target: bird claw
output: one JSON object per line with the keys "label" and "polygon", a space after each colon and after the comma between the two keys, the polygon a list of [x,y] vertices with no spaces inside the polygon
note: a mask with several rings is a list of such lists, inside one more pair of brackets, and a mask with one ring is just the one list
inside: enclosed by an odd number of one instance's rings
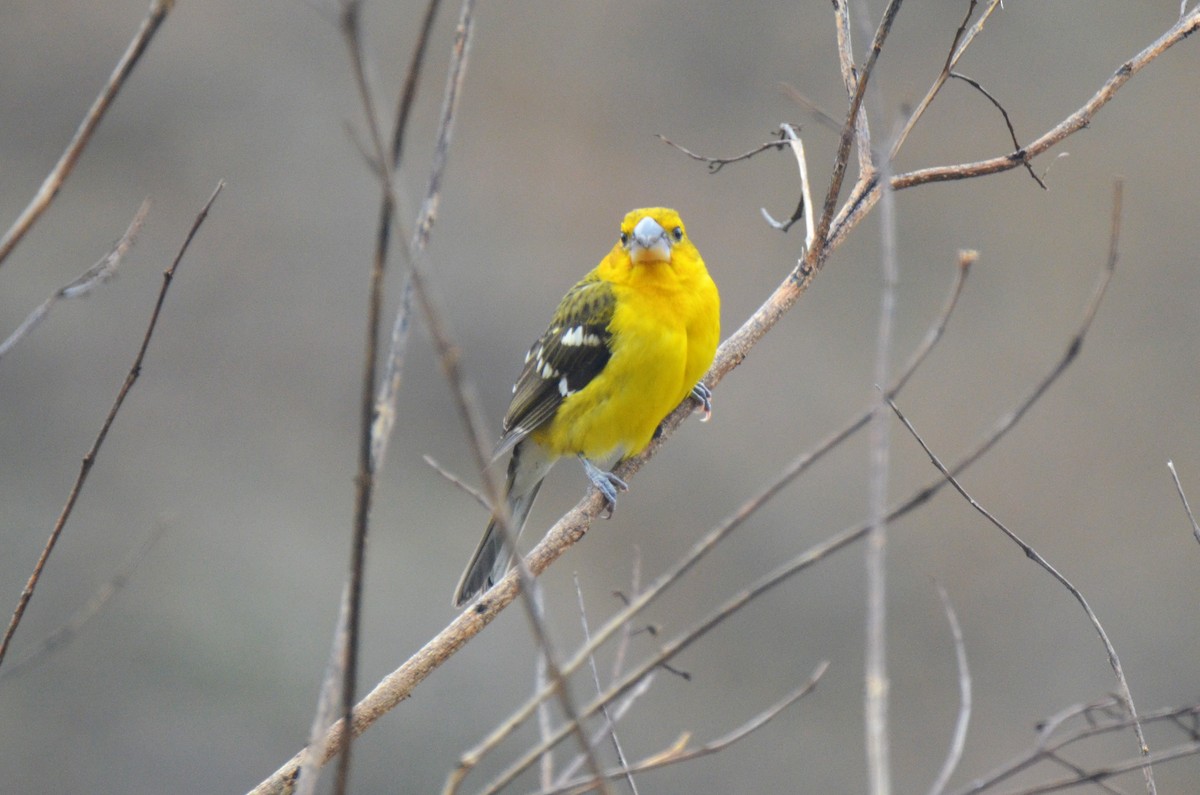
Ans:
{"label": "bird claw", "polygon": [[705,422],[710,421],[712,414],[712,394],[708,387],[701,382],[698,382],[691,391],[691,396],[701,403],[697,410],[703,411],[703,416],[700,421]]}
{"label": "bird claw", "polygon": [[604,514],[604,518],[611,518],[615,510],[618,493],[629,489],[628,484],[613,473],[601,469],[585,458],[581,458],[586,473],[590,481],[605,498],[607,505]]}

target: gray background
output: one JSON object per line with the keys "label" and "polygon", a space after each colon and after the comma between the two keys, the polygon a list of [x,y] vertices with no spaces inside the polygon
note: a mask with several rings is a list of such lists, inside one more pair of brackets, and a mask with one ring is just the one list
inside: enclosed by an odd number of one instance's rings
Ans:
{"label": "gray background", "polygon": [[[327,2],[180,2],[120,97],[57,202],[0,271],[0,335],[103,254],[147,195],[152,213],[119,278],[85,302],[67,303],[0,365],[0,605],[13,605],[140,340],[164,269],[218,178],[229,183],[181,269],[145,364],[17,636],[12,661],[64,623],[161,521],[168,530],[120,595],[63,650],[24,676],[0,683],[0,789],[6,792],[243,792],[299,749],[309,722],[348,555],[364,311],[377,190],[343,125],[362,126],[346,55]],[[1057,359],[1078,321],[1106,253],[1112,178],[1127,178],[1121,266],[1080,359],[1007,440],[965,477],[967,487],[1083,589],[1109,630],[1143,711],[1200,697],[1199,554],[1165,464],[1170,457],[1200,504],[1200,372],[1197,368],[1196,41],[1187,41],[1137,76],[1085,131],[1036,164],[1051,188],[1043,192],[1021,171],[901,193],[896,360],[905,359],[941,305],[962,246],[982,252],[948,336],[900,402],[945,458],[967,449]],[[523,354],[563,292],[609,248],[626,209],[660,203],[679,208],[722,291],[725,334],[737,327],[795,264],[801,236],[769,230],[758,211],[793,208],[797,181],[790,155],[771,153],[713,175],[653,138],[658,132],[703,153],[734,154],[765,140],[782,120],[803,121],[814,179],[823,187],[836,139],[779,90],[783,80],[837,115],[844,106],[828,2],[483,3],[429,266],[489,419],[497,429]],[[878,227],[874,217],[843,246],[798,306],[717,390],[714,421],[688,424],[633,484],[613,522],[602,523],[545,577],[559,646],[578,640],[571,572],[579,572],[594,621],[612,611],[639,548],[647,578],[659,572],[791,459],[869,404],[879,298]],[[946,586],[962,620],[974,678],[975,713],[958,782],[990,769],[1033,742],[1035,721],[1068,705],[1101,697],[1115,685],[1099,642],[1071,597],[950,491],[893,528],[888,556],[896,791],[924,791],[941,762],[958,704],[952,646],[933,581]],[[865,784],[861,712],[864,593],[862,549],[856,546],[771,594],[676,660],[692,682],[664,675],[627,721],[623,738],[632,757],[658,751],[687,729],[702,743],[749,718],[827,659],[833,663],[819,691],[759,734],[724,754],[643,778],[643,792],[860,792]],[[472,461],[423,328],[414,333],[396,437],[378,489],[370,546],[362,682],[377,682],[452,618],[450,590],[487,517],[422,463],[424,453],[469,476]],[[0,11],[0,221],[6,227],[40,184],[142,17],[145,1],[9,2]],[[961,67],[1003,101],[1026,141],[1080,106],[1114,70],[1173,23],[1177,2],[1017,2],[998,12]],[[354,774],[355,792],[436,792],[458,755],[522,700],[532,681],[529,628],[512,609],[363,738]],[[780,561],[865,516],[868,450],[858,438],[767,507],[646,616],[669,636]],[[965,3],[906,3],[877,74],[889,114],[918,101],[941,65]],[[900,156],[900,170],[979,158],[1010,150],[999,114],[959,82],[948,86]],[[424,189],[456,7],[439,18],[400,184],[411,209]],[[390,109],[413,42],[420,4],[374,2],[366,15],[376,86]],[[891,494],[902,495],[935,474],[909,436],[895,432]],[[552,474],[532,521],[543,528],[583,491],[573,463]],[[1160,768],[1160,793],[1193,791],[1200,768],[1190,759]],[[1133,755],[1131,735],[1077,757],[1097,763]],[[1150,743],[1162,749],[1184,738],[1156,730]]]}

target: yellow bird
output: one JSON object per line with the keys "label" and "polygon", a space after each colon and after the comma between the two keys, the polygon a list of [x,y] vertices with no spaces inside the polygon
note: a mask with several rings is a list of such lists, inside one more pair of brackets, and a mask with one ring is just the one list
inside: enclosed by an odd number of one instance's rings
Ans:
{"label": "yellow bird", "polygon": [[[618,242],[599,265],[566,293],[544,334],[529,349],[505,418],[496,456],[512,449],[505,490],[515,543],[545,476],[558,457],[578,456],[590,481],[602,492],[612,509],[626,484],[608,470],[620,460],[640,453],[649,443],[662,419],[690,395],[700,401],[707,417],[711,411],[711,393],[699,380],[712,364],[719,339],[719,294],[677,212],[666,208],[647,208],[630,211],[622,221]],[[500,579],[507,569],[512,555],[493,516],[459,582],[452,602],[459,608]]]}

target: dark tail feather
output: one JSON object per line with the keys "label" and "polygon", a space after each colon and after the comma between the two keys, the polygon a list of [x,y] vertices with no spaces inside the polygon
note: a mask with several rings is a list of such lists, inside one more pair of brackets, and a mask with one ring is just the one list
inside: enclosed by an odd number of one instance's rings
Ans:
{"label": "dark tail feather", "polygon": [[[504,536],[495,518],[491,519],[455,590],[453,605],[457,608],[461,608],[481,592],[490,588],[504,576],[511,562],[512,552],[504,543]],[[513,543],[518,539],[541,485],[540,480],[525,495],[510,496],[508,502],[512,527],[511,531]]]}

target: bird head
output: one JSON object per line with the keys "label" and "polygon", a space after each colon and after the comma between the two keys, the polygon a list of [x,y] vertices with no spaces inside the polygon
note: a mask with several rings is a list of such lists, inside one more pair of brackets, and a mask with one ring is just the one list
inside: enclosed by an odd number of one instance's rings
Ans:
{"label": "bird head", "polygon": [[685,239],[685,229],[676,211],[664,208],[644,208],[628,213],[622,223],[620,237],[621,245],[629,254],[631,261],[635,264],[646,264],[654,262],[671,262],[673,248]]}

